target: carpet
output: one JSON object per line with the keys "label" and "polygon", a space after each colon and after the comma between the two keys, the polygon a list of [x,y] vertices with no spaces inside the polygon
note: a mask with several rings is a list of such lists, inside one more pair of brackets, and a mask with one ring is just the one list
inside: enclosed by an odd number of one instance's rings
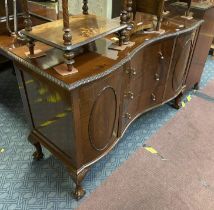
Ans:
{"label": "carpet", "polygon": [[[72,197],[71,193],[74,187],[74,185],[66,170],[60,162],[46,150],[44,151],[45,155],[45,159],[38,163],[32,160],[32,154],[34,150],[32,145],[28,143],[27,138],[30,131],[26,122],[18,87],[15,76],[11,72],[11,68],[7,69],[0,67],[0,148],[4,148],[4,152],[0,154],[0,209],[7,210],[44,210],[48,209],[53,210],[71,210],[76,208],[83,200],[76,202]],[[99,186],[121,165],[156,132],[175,115],[177,114],[177,110],[173,109],[168,104],[143,115],[132,124],[126,132],[124,136],[112,151],[105,157],[94,165],[84,180],[83,185],[87,192],[86,197],[88,196]],[[202,87],[206,85],[208,81],[214,79],[214,60],[209,56],[206,63],[205,70],[202,77],[201,84]]]}
{"label": "carpet", "polygon": [[128,160],[118,169],[94,192],[80,206],[77,210],[84,210],[88,209],[99,210],[166,210],[214,210],[214,146],[213,142],[214,136],[214,80],[201,93],[194,97],[192,101],[154,135],[147,143],[147,147],[142,147]]}

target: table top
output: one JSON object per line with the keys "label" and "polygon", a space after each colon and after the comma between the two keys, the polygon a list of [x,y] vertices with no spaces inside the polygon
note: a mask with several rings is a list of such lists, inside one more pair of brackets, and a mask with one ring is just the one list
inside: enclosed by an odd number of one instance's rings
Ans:
{"label": "table top", "polygon": [[63,20],[58,20],[48,23],[33,27],[33,30],[30,32],[22,31],[25,35],[43,43],[62,50],[71,50],[89,43],[105,36],[126,28],[128,26],[125,24],[121,25],[119,17],[111,20],[93,15],[77,15],[73,16],[70,16],[70,27],[72,35],[72,45],[65,46],[63,42],[63,33],[64,35],[63,26]]}
{"label": "table top", "polygon": [[190,20],[184,19],[178,16],[164,19],[163,23],[161,28],[165,30],[165,33],[161,34],[155,33],[143,33],[132,34],[131,41],[135,43],[133,46],[129,47],[122,51],[117,51],[109,49],[109,47],[112,43],[111,36],[107,36],[101,39],[96,40],[93,45],[95,45],[91,51],[87,51],[75,57],[75,61],[74,66],[78,69],[78,73],[67,76],[61,76],[52,68],[64,62],[63,56],[63,52],[60,50],[46,45],[42,43],[36,42],[36,49],[39,49],[46,53],[46,56],[38,58],[32,60],[28,58],[25,54],[28,50],[27,46],[20,47],[8,50],[7,52],[16,62],[25,66],[32,71],[37,74],[43,77],[43,78],[69,90],[74,89],[82,85],[103,77],[109,74],[114,71],[120,66],[129,61],[129,59],[137,53],[142,48],[159,40],[163,40],[170,37],[175,37],[181,34],[186,33],[193,30],[201,25],[204,21]]}

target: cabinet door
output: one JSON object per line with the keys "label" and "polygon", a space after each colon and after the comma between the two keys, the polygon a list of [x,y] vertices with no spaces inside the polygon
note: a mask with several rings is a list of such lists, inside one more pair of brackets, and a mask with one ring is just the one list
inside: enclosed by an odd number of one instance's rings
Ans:
{"label": "cabinet door", "polygon": [[80,144],[82,144],[83,163],[87,163],[94,160],[100,156],[104,153],[113,145],[117,138],[120,97],[121,84],[122,68],[104,78],[103,78],[81,88],[79,92],[80,104],[79,103],[80,109],[81,140]]}
{"label": "cabinet door", "polygon": [[189,33],[188,34],[184,34],[178,37],[177,40],[172,63],[168,78],[164,100],[168,100],[173,97],[177,94],[183,89],[184,81],[186,77],[186,74],[188,70],[188,66],[191,53],[192,45],[192,35],[193,34]]}

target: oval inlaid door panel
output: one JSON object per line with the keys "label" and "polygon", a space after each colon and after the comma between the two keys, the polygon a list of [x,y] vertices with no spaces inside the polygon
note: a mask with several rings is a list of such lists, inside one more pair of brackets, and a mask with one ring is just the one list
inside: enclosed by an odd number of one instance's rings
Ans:
{"label": "oval inlaid door panel", "polygon": [[183,83],[184,78],[187,66],[189,58],[190,51],[192,42],[191,43],[191,39],[187,41],[186,42],[182,48],[182,50],[181,50],[177,60],[176,63],[173,75],[172,86],[174,91],[177,92],[181,87]]}
{"label": "oval inlaid door panel", "polygon": [[112,87],[106,87],[99,93],[93,105],[93,106],[90,117],[89,124],[89,136],[90,142],[93,148],[98,151],[101,151],[107,148],[111,143],[111,141],[113,137],[116,120],[117,112],[117,99],[115,91]]}

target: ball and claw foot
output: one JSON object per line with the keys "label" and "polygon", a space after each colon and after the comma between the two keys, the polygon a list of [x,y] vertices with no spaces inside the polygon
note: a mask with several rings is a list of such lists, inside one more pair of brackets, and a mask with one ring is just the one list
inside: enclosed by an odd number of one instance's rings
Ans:
{"label": "ball and claw foot", "polygon": [[86,193],[84,189],[79,185],[77,185],[74,192],[73,193],[74,198],[78,201],[79,200],[84,197],[85,193]]}
{"label": "ball and claw foot", "polygon": [[173,105],[172,103],[173,108],[174,108],[178,110],[182,107],[182,104],[183,92],[179,94],[174,100]]}
{"label": "ball and claw foot", "polygon": [[35,151],[33,154],[34,159],[38,161],[42,160],[44,158],[44,154],[41,152]]}
{"label": "ball and claw foot", "polygon": [[179,102],[180,103],[174,102],[172,106],[174,106],[172,107],[178,110],[182,107],[181,103]]}
{"label": "ball and claw foot", "polygon": [[193,88],[195,90],[199,90],[200,88],[200,87],[199,83],[196,83]]}

